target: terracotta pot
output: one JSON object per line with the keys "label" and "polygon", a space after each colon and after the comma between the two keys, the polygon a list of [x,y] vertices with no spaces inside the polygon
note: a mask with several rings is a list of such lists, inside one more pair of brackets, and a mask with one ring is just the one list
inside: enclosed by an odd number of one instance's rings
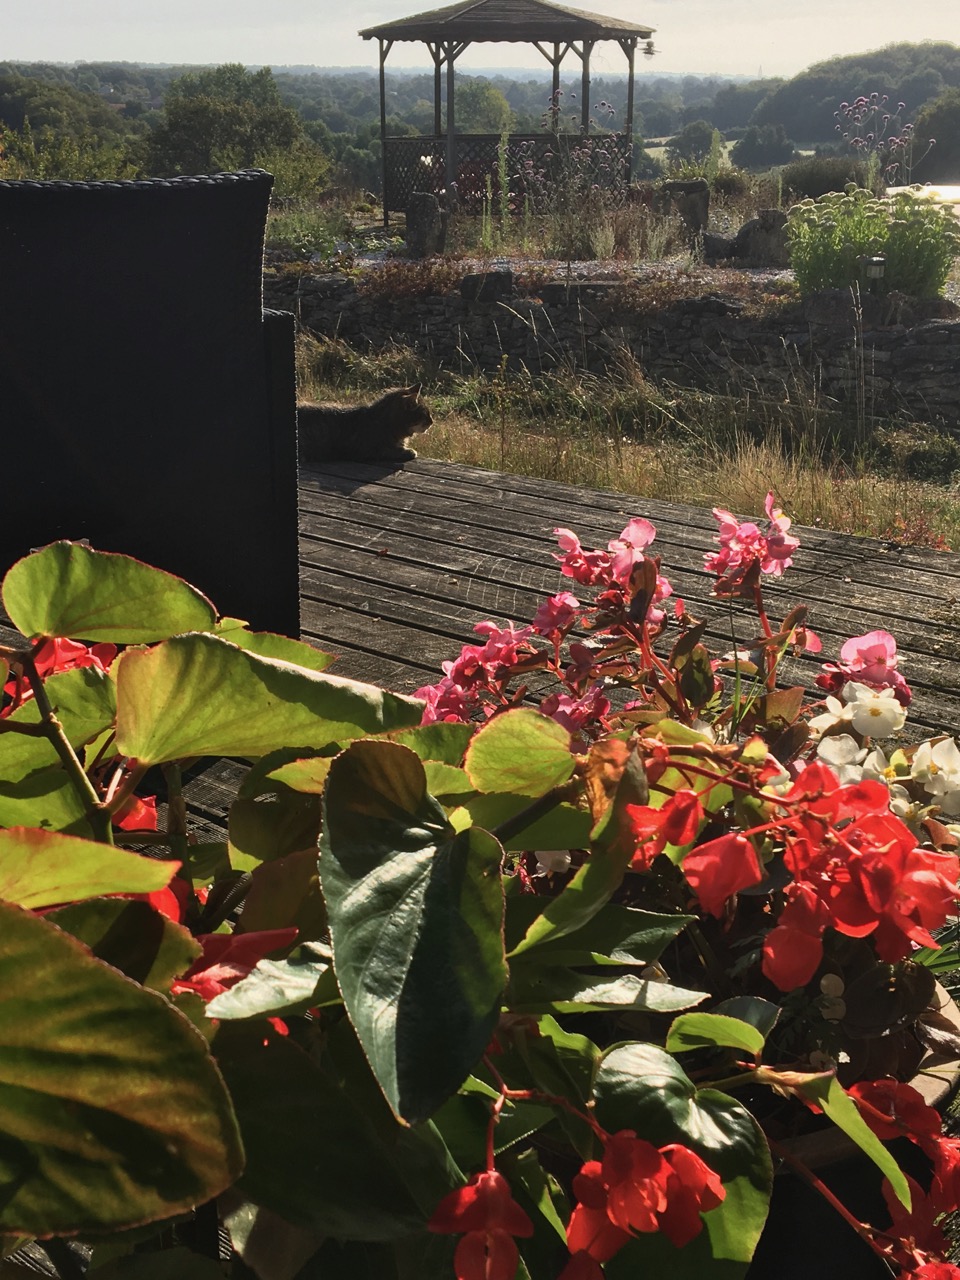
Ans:
{"label": "terracotta pot", "polygon": [[[775,1176],[769,1216],[755,1254],[745,1280],[832,1280],[890,1280],[890,1271],[815,1189],[786,1167]],[[791,1140],[789,1149],[812,1170],[859,1220],[881,1227],[890,1222],[881,1191],[882,1175],[875,1165],[839,1130],[834,1127]],[[960,1059],[927,1052],[916,1076],[908,1082],[942,1113],[960,1084]],[[887,1144],[904,1170],[923,1186],[930,1178],[930,1163],[917,1146],[906,1138]],[[960,1008],[937,983],[940,1008],[960,1035]]]}

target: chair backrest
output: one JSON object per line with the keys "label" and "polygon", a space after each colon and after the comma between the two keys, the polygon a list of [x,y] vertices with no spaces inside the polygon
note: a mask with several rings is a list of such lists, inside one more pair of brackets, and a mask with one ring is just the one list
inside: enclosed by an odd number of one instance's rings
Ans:
{"label": "chair backrest", "polygon": [[211,597],[222,612],[245,618],[255,627],[298,634],[296,398],[293,317],[262,311],[262,249],[272,176],[255,170],[211,176],[111,183],[0,182],[0,571],[30,548],[59,538],[88,539],[95,548],[125,552],[184,576]]}

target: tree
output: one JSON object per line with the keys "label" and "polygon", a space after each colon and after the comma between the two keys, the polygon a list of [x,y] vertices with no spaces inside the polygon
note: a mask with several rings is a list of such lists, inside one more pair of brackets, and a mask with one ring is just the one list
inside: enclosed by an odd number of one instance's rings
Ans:
{"label": "tree", "polygon": [[688,123],[681,132],[667,142],[667,154],[673,163],[702,163],[710,153],[713,143],[714,127],[703,119]]}
{"label": "tree", "polygon": [[458,83],[455,90],[455,127],[458,132],[495,134],[499,135],[510,130],[513,114],[509,103],[501,91],[489,82],[479,79],[465,79]]}
{"label": "tree", "polygon": [[960,171],[960,89],[955,88],[948,91],[922,110],[917,116],[914,132],[912,179],[923,182],[940,182],[954,180]]}
{"label": "tree", "polygon": [[787,138],[783,125],[750,126],[732,149],[730,158],[734,165],[748,169],[759,169],[788,163],[793,159],[796,148],[794,143]]}
{"label": "tree", "polygon": [[236,63],[186,74],[172,83],[165,103],[164,118],[148,139],[148,169],[159,176],[259,166],[278,170],[277,193],[304,195],[321,181],[330,165],[322,149],[308,137],[298,113],[283,105],[269,67],[252,74]]}

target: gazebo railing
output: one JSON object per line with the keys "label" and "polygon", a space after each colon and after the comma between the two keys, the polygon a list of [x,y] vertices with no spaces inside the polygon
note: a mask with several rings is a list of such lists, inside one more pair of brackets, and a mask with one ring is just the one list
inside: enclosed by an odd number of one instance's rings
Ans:
{"label": "gazebo railing", "polygon": [[[619,134],[537,134],[510,134],[506,140],[506,162],[510,207],[517,213],[528,207],[537,212],[565,195],[594,186],[613,191],[626,189],[631,177],[631,144]],[[405,211],[414,192],[428,191],[439,196],[446,192],[447,137],[442,135],[384,138],[384,212]],[[456,181],[458,206],[467,213],[480,213],[489,191],[498,203],[500,199],[500,135],[489,134],[457,134],[456,139]]]}

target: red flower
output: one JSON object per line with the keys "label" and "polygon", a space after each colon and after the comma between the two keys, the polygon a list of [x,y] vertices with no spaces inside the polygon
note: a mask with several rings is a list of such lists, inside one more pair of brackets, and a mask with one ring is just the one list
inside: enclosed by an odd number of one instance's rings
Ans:
{"label": "red flower", "polygon": [[593,1258],[589,1253],[581,1251],[574,1254],[556,1280],[603,1280],[604,1273],[600,1263]]}
{"label": "red flower", "polygon": [[455,1251],[454,1264],[457,1280],[513,1280],[520,1255],[514,1237],[532,1237],[533,1225],[526,1213],[513,1199],[509,1184],[501,1174],[492,1169],[473,1175],[467,1184],[446,1196],[437,1207],[427,1225],[430,1232],[464,1234]]}
{"label": "red flower", "polygon": [[739,890],[760,882],[762,874],[756,852],[750,841],[740,834],[728,834],[693,849],[683,860],[682,869],[685,877],[706,911],[718,917],[722,914],[725,902]]}
{"label": "red flower", "polygon": [[[117,645],[102,643],[91,646],[65,638],[56,638],[44,641],[34,656],[34,662],[38,675],[43,679],[52,674],[77,668],[91,666],[103,671],[107,671],[117,652]],[[26,681],[19,682],[19,702],[23,703],[33,698],[33,691]],[[17,699],[18,679],[12,676],[5,686],[3,692],[12,698]]]}
{"label": "red flower", "polygon": [[725,1191],[718,1176],[692,1151],[678,1143],[661,1148],[661,1152],[671,1169],[667,1182],[667,1207],[659,1216],[660,1228],[677,1248],[681,1248],[701,1232],[702,1227],[701,1214],[718,1206],[725,1197]]}
{"label": "red flower", "polygon": [[584,1164],[580,1172],[573,1180],[573,1190],[578,1199],[567,1227],[568,1247],[573,1255],[586,1254],[600,1263],[611,1259],[630,1238],[630,1233],[614,1223],[607,1212],[608,1194],[600,1161],[590,1161]]}
{"label": "red flower", "polygon": [[[579,1201],[571,1216],[567,1230],[568,1247],[573,1255],[585,1254],[598,1263],[607,1262],[636,1232],[649,1233],[663,1231],[675,1246],[682,1247],[702,1230],[701,1214],[718,1206],[726,1195],[718,1176],[691,1150],[675,1143],[658,1149],[626,1129],[607,1138],[602,1162],[588,1161],[572,1184]],[[583,1263],[585,1278],[591,1275]],[[569,1280],[579,1273],[571,1272]]]}
{"label": "red flower", "polygon": [[144,797],[132,796],[113,818],[113,825],[120,829],[127,831],[154,831],[158,830],[157,800],[156,796]]}
{"label": "red flower", "polygon": [[281,929],[234,934],[210,934],[197,936],[196,941],[203,946],[203,953],[180,979],[175,980],[172,986],[173,995],[183,991],[192,991],[199,995],[206,1003],[248,975],[260,960],[273,952],[290,946],[299,932],[294,926]]}
{"label": "red flower", "polygon": [[906,1175],[911,1197],[911,1209],[907,1210],[893,1191],[889,1182],[885,1179],[881,1187],[891,1220],[893,1232],[903,1244],[893,1246],[893,1255],[897,1262],[909,1266],[915,1252],[941,1254],[946,1251],[947,1243],[942,1230],[936,1224],[941,1214],[913,1178]]}
{"label": "red flower", "polygon": [[602,1164],[602,1176],[608,1192],[607,1213],[612,1222],[625,1231],[654,1232],[659,1229],[658,1214],[666,1208],[667,1201],[665,1184],[668,1168],[659,1151],[652,1144],[636,1137],[633,1131],[624,1130],[610,1137],[606,1144]]}
{"label": "red flower", "polygon": [[937,1111],[926,1103],[920,1093],[913,1087],[889,1077],[872,1081],[859,1081],[850,1086],[847,1091],[857,1104],[863,1118],[877,1137],[885,1141],[904,1136],[917,1140],[933,1137],[939,1138],[942,1128],[941,1118]]}

